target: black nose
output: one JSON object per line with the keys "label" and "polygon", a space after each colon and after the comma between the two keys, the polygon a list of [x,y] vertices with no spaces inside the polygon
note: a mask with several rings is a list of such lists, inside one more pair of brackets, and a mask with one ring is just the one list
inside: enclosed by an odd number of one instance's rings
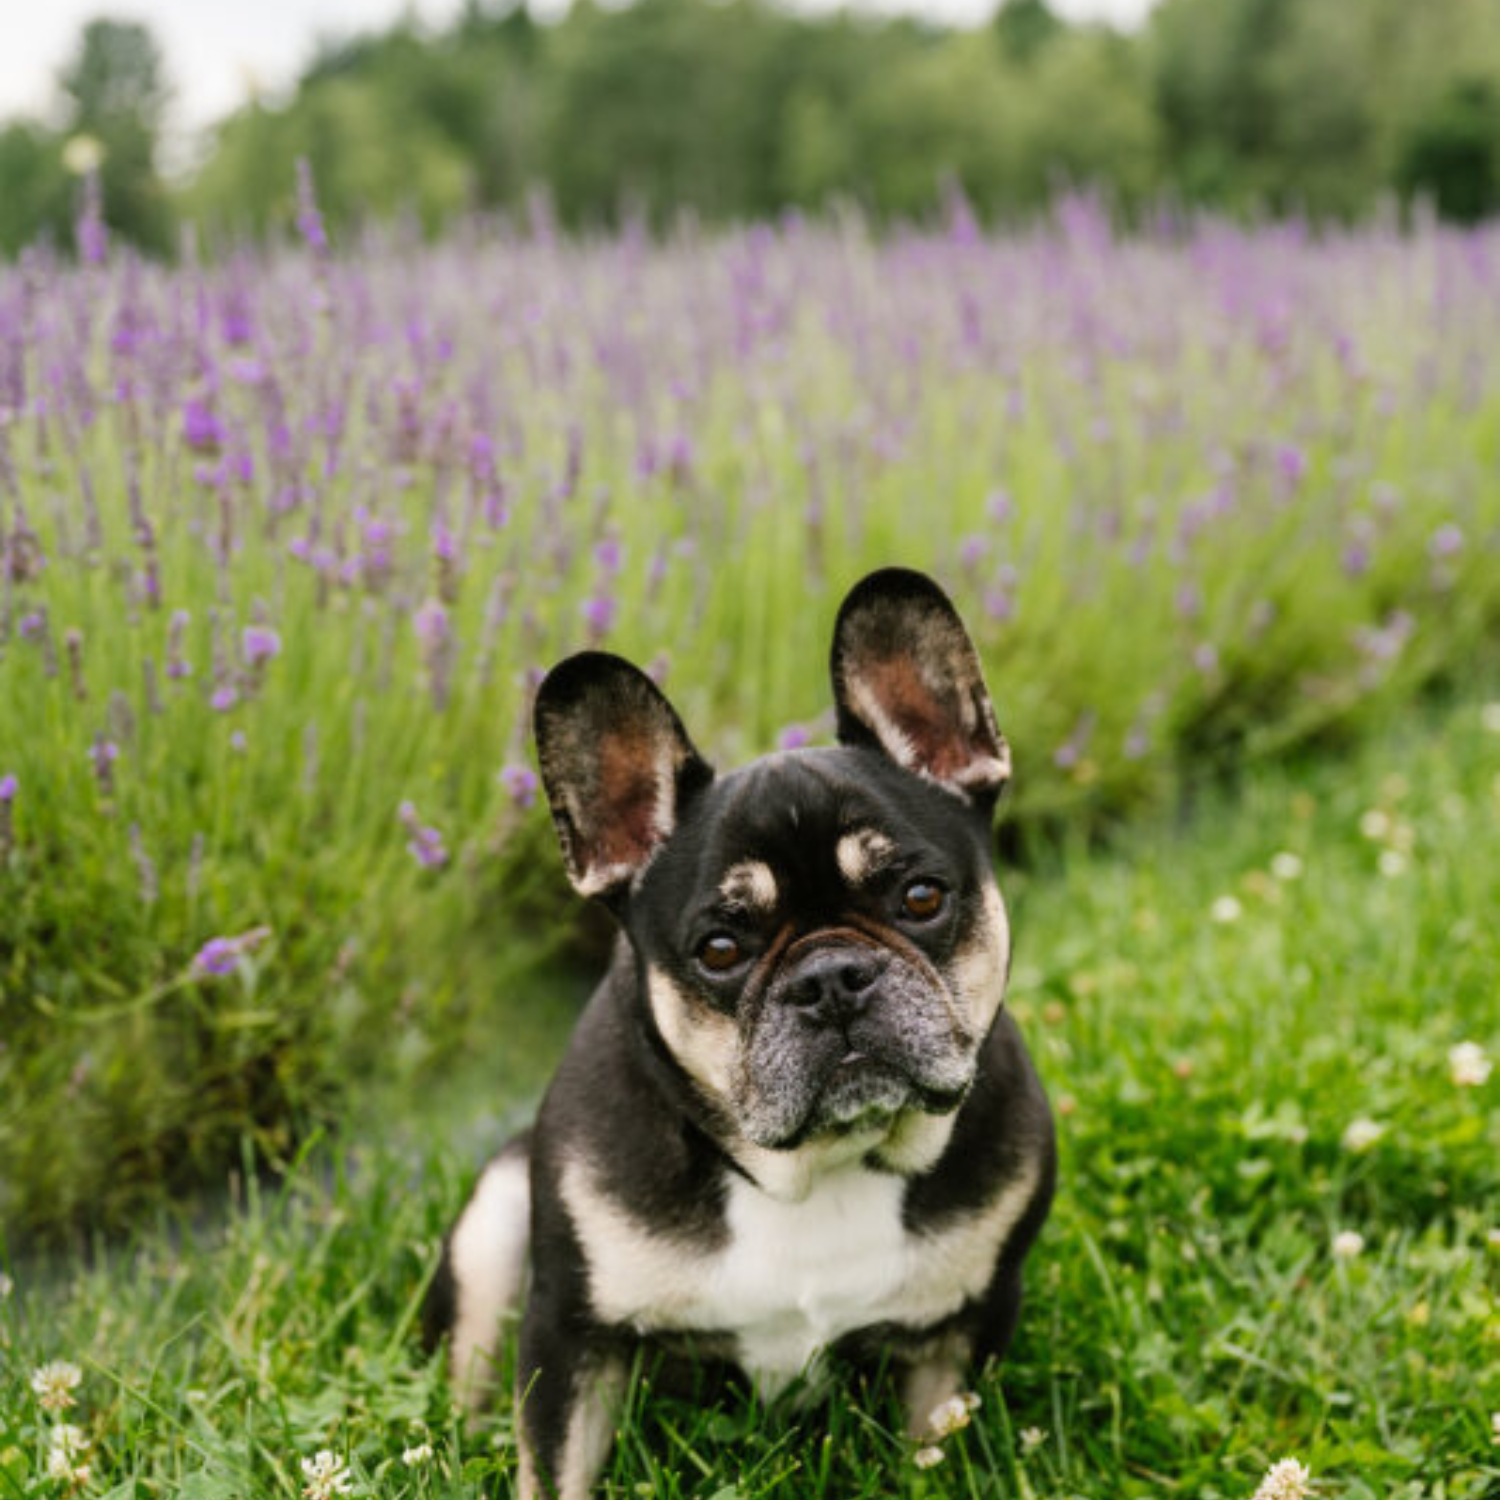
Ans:
{"label": "black nose", "polygon": [[847,950],[815,952],[798,965],[784,992],[785,1001],[798,1009],[806,1020],[822,1025],[848,1021],[863,1013],[874,993],[876,982],[885,969],[885,959],[875,954]]}

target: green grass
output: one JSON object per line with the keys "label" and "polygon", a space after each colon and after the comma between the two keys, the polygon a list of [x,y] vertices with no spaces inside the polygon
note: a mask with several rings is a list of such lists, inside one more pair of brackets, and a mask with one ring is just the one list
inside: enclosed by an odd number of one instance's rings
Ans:
{"label": "green grass", "polygon": [[[1105,851],[1067,850],[1026,877],[1008,876],[1019,946],[1011,998],[1060,1112],[1062,1190],[1029,1269],[1029,1301],[1009,1361],[978,1379],[981,1412],[932,1471],[915,1469],[888,1388],[840,1389],[802,1416],[736,1402],[700,1409],[633,1390],[608,1478],[609,1494],[838,1500],[861,1496],[1248,1497],[1271,1461],[1293,1454],[1312,1468],[1322,1497],[1449,1500],[1495,1494],[1500,1474],[1491,1413],[1500,1410],[1500,1115],[1497,1084],[1457,1084],[1449,1051],[1466,1040],[1500,1052],[1500,737],[1471,701],[1382,732],[1353,761],[1260,771],[1236,793],[1207,795],[1184,828],[1150,822]],[[470,1434],[456,1423],[440,1371],[420,1357],[412,1323],[441,1233],[515,1097],[370,1098],[365,1126],[316,1143],[272,1186],[247,1169],[223,1205],[169,1217],[82,1257],[10,1265],[16,1288],[0,1306],[0,1499],[59,1492],[42,1474],[48,1424],[28,1388],[29,1371],[48,1359],[74,1359],[85,1372],[73,1418],[93,1443],[89,1494],[289,1500],[302,1488],[300,1460],[325,1447],[347,1458],[358,1496],[411,1497],[508,1494],[515,1453],[508,1403]],[[1345,1141],[1356,1119],[1379,1127],[1362,1150]],[[433,1460],[408,1469],[402,1450],[428,1440]],[[1335,1256],[1335,1235],[1362,1235],[1359,1254]],[[1293,879],[1270,873],[1278,853],[1301,861]],[[508,1033],[490,1040],[502,1071]]]}

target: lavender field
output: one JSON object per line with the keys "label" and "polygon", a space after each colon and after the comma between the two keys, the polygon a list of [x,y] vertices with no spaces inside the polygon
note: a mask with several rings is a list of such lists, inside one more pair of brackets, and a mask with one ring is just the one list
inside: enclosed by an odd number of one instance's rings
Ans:
{"label": "lavender field", "polygon": [[437,247],[392,236],[330,248],[306,195],[297,245],[164,268],[115,251],[86,219],[77,265],[38,252],[0,270],[0,1215],[30,1228],[127,1213],[160,1183],[201,1176],[250,1128],[273,1157],[336,1102],[339,1082],[386,1057],[434,1071],[476,1024],[514,1012],[514,977],[571,928],[526,742],[528,692],[558,655],[595,643],[651,665],[714,760],[829,735],[824,659],[835,601],[863,569],[896,561],[934,570],[974,625],[1018,765],[1012,822],[1023,830],[1101,826],[1202,776],[1377,721],[1433,680],[1462,677],[1494,646],[1500,610],[1500,231],[1239,229],[1204,220],[1122,240],[1087,202],[1064,203],[1046,227],[989,238],[958,208],[944,227],[878,236],[859,220],[589,241],[476,223]]}

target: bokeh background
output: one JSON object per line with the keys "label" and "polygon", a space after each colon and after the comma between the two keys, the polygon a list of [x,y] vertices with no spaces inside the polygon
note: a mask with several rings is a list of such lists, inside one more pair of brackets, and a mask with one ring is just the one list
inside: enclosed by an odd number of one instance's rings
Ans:
{"label": "bokeh background", "polygon": [[963,0],[889,11],[693,0],[559,6],[143,2],[114,14],[57,2],[0,12],[0,1487],[25,1496],[82,1491],[325,1500],[347,1482],[400,1499],[504,1492],[515,1466],[508,1412],[473,1439],[455,1424],[441,1373],[408,1336],[439,1237],[482,1157],[533,1105],[609,942],[609,924],[567,892],[530,755],[529,699],[552,662],[590,644],[629,654],[660,681],[717,764],[831,737],[825,658],[836,603],[864,570],[898,561],[935,572],[972,626],[1017,761],[1000,850],[1020,941],[1011,999],[1059,1105],[1066,1189],[1038,1256],[1038,1308],[969,1435],[926,1477],[877,1405],[838,1404],[818,1455],[778,1418],[669,1407],[668,1434],[627,1422],[617,1494],[1245,1496],[1274,1459],[1309,1455],[1327,1495],[1435,1500],[1495,1493],[1496,1048],[1500,1027],[1500,269],[1500,8],[1490,0]]}
{"label": "bokeh background", "polygon": [[1083,0],[935,1],[898,10],[661,0],[621,7],[432,3],[409,7],[331,0],[311,5],[155,0],[127,20],[91,19],[89,7],[71,2],[9,17],[1,72],[0,247],[12,253],[46,235],[65,242],[74,216],[76,174],[98,155],[108,224],[143,249],[172,254],[189,226],[206,245],[287,224],[290,159],[308,158],[332,229],[400,218],[430,235],[473,211],[522,214],[540,191],[567,227],[693,219],[713,224],[856,204],[879,219],[930,214],[946,186],[961,190],[988,223],[1026,218],[1066,187],[1087,184],[1135,219],[1170,206],[1344,220],[1429,203],[1444,217],[1471,223],[1495,207],[1500,113],[1500,20],[1486,0],[1165,0]]}

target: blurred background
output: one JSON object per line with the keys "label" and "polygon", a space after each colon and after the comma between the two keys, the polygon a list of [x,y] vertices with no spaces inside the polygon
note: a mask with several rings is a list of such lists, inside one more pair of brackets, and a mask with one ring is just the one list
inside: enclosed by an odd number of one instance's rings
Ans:
{"label": "blurred background", "polygon": [[927,214],[955,184],[987,222],[1028,216],[1065,186],[1091,186],[1118,212],[1137,215],[1169,205],[1347,220],[1420,199],[1451,219],[1474,222],[1500,200],[1500,10],[1481,0],[1056,0],[937,0],[900,6],[775,5],[758,0],[643,0],[633,5],[428,3],[149,0],[115,14],[70,0],[0,19],[0,251],[69,235],[79,174],[98,163],[105,221],[125,239],[157,254],[173,254],[188,224],[209,242],[287,223],[290,159],[308,158],[332,228],[404,216],[431,235],[467,211],[518,211],[541,188],[566,226],[604,226],[635,218],[657,225],[682,213],[721,223],[852,202],[883,218]]}
{"label": "blurred background", "polygon": [[1479,1500],[1500,1493],[1494,1388],[1500,932],[1500,8],[1489,0],[951,0],[837,8],[820,0],[467,0],[0,0],[0,1494],[277,1500],[355,1493],[414,1500],[508,1494],[516,1457],[508,1409],[471,1438],[412,1329],[440,1239],[484,1155],[531,1113],[611,942],[611,922],[568,890],[531,751],[530,703],[545,670],[585,646],[627,654],[658,680],[713,764],[832,739],[828,644],[837,602],[865,570],[898,562],[935,573],[971,627],[1017,767],[999,822],[1000,875],[1018,942],[1007,997],[1057,1105],[1065,1185],[1038,1251],[1017,1346],[943,1471],[917,1470],[895,1411],[836,1400],[821,1441],[728,1408],[658,1406],[621,1443],[611,1493],[679,1500],[946,1494],[1245,1500],[1268,1465],[1297,1454],[1332,1500]]}

